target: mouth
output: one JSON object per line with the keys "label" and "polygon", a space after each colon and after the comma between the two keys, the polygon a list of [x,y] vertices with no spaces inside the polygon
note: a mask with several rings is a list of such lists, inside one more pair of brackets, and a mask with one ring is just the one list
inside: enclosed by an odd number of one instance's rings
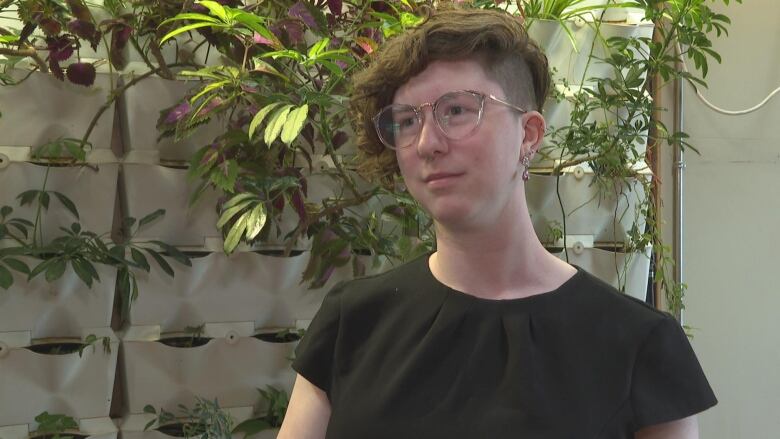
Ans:
{"label": "mouth", "polygon": [[427,176],[423,179],[425,183],[429,184],[447,181],[463,175],[462,173],[435,173]]}

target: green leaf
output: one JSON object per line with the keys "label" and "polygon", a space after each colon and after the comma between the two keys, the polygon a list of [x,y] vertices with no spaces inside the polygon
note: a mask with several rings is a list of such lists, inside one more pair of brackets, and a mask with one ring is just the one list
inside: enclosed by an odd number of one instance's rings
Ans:
{"label": "green leaf", "polygon": [[309,50],[307,54],[308,58],[316,58],[320,53],[324,51],[324,50],[330,42],[330,38],[323,38],[313,45]]}
{"label": "green leaf", "polygon": [[[90,288],[92,287],[93,279],[96,278],[97,274],[94,268],[91,263],[85,260],[79,259],[74,259],[70,261],[75,272],[80,279]],[[93,278],[93,273],[95,277]]]}
{"label": "green leaf", "polygon": [[168,254],[171,258],[182,264],[187,266],[191,266],[190,258],[183,253],[176,247],[161,241],[155,240],[150,241],[150,242],[157,245]]}
{"label": "green leaf", "polygon": [[[191,104],[195,104],[199,98],[212,91],[220,88],[226,85],[230,84],[231,80],[221,80],[216,82],[210,83],[206,85],[195,95],[190,99]],[[208,102],[212,99],[207,99],[206,102]],[[193,115],[197,117],[197,112]]]}
{"label": "green leaf", "polygon": [[20,260],[13,258],[8,257],[2,260],[7,266],[16,271],[24,274],[29,275],[30,269],[27,264]]}
{"label": "green leaf", "polygon": [[1,265],[0,266],[0,288],[7,290],[13,283],[13,278],[11,273],[8,269]]}
{"label": "green leaf", "polygon": [[288,115],[293,106],[292,104],[287,104],[276,110],[269,121],[264,133],[264,143],[269,147],[279,135],[286,121]]}
{"label": "green leaf", "polygon": [[255,194],[246,192],[236,195],[225,203],[224,203],[222,207],[223,211],[228,208],[232,207],[248,199],[252,198],[256,198]]}
{"label": "green leaf", "polygon": [[265,206],[263,203],[259,203],[251,212],[248,220],[247,221],[247,229],[246,234],[247,240],[251,240],[255,238],[260,232],[266,223],[267,217]]}
{"label": "green leaf", "polygon": [[218,221],[216,225],[217,228],[220,229],[226,224],[237,214],[248,207],[253,204],[254,200],[248,200],[235,206],[233,206],[226,210],[224,210]]}
{"label": "green leaf", "polygon": [[51,191],[58,199],[63,206],[69,211],[78,219],[80,219],[78,211],[74,203],[65,195],[59,192],[55,191]]}
{"label": "green leaf", "polygon": [[45,274],[45,278],[47,282],[51,282],[55,281],[61,277],[64,273],[67,265],[65,259],[57,259],[53,260],[52,264],[47,268]]}
{"label": "green leaf", "polygon": [[219,3],[215,1],[209,0],[201,0],[197,2],[197,3],[205,7],[210,11],[212,15],[217,16],[221,20],[226,23],[230,21],[228,18],[226,9]]}
{"label": "green leaf", "polygon": [[144,256],[142,252],[135,248],[131,247],[131,257],[134,262],[145,271],[148,272],[150,271],[150,266],[148,262]]}
{"label": "green leaf", "polygon": [[2,206],[2,208],[0,208],[0,217],[4,218],[11,214],[13,212],[13,208],[9,206],[5,205],[7,206]]}
{"label": "green leaf", "polygon": [[205,14],[195,13],[180,13],[173,17],[178,20],[182,20],[201,21],[215,23],[220,23],[220,21],[215,18]]}
{"label": "green leaf", "polygon": [[[205,27],[209,27],[224,28],[228,27],[227,25],[210,23],[211,22],[201,22],[184,26],[180,28],[174,30],[165,35],[160,41],[161,44],[179,34],[187,32],[191,30]],[[165,21],[170,21],[169,19]],[[162,23],[165,24],[165,22]]]}
{"label": "green leaf", "polygon": [[302,129],[308,114],[308,105],[306,104],[290,112],[284,125],[281,135],[281,139],[285,144],[290,145],[297,137]]}
{"label": "green leaf", "polygon": [[10,43],[18,41],[20,37],[16,35],[3,35],[1,36],[0,37],[0,43]]}
{"label": "green leaf", "polygon": [[152,256],[163,271],[170,276],[174,278],[174,272],[166,260],[159,253],[152,249],[148,248],[144,248],[145,251]]}
{"label": "green leaf", "polygon": [[139,228],[154,221],[154,220],[165,215],[165,209],[158,209],[153,212],[143,217],[139,222]]}
{"label": "green leaf", "polygon": [[248,212],[239,218],[239,219],[233,226],[229,232],[224,243],[224,251],[228,254],[232,253],[238,245],[242,236],[247,228],[247,221],[250,213]]}
{"label": "green leaf", "polygon": [[277,77],[285,81],[285,82],[289,82],[290,80],[288,77],[278,71],[277,69],[267,62],[259,58],[255,58],[254,63],[255,65],[253,71],[255,72],[268,73]]}
{"label": "green leaf", "polygon": [[43,191],[39,191],[39,200],[44,209],[48,209],[50,202],[50,196],[47,192]]}
{"label": "green leaf", "polygon": [[39,192],[38,190],[30,190],[23,192],[15,198],[20,199],[20,205],[23,206],[29,204],[31,204],[34,199],[35,199]]}
{"label": "green leaf", "polygon": [[147,404],[143,409],[144,414],[145,413],[152,414],[157,414],[156,409],[151,405]]}
{"label": "green leaf", "polygon": [[275,102],[265,106],[256,113],[251,122],[249,126],[248,132],[248,136],[251,141],[255,131],[269,113],[275,108],[282,104],[280,102]]}

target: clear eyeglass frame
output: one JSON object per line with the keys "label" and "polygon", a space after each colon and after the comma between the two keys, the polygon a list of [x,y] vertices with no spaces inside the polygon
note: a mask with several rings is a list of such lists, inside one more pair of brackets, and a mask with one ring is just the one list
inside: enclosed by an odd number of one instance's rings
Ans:
{"label": "clear eyeglass frame", "polygon": [[[485,102],[488,100],[503,105],[521,113],[526,113],[526,110],[494,95],[472,90],[455,90],[438,97],[433,103],[427,102],[416,106],[405,104],[392,104],[385,107],[372,118],[377,136],[384,146],[392,150],[405,149],[417,142],[424,120],[423,108],[427,106],[431,107],[435,124],[441,133],[450,140],[459,140],[468,137],[479,127],[483,119]],[[443,116],[438,112],[440,104],[458,96],[471,96],[477,99],[478,105],[477,119],[470,128],[454,136],[442,123]],[[384,134],[381,122],[382,116],[394,110],[399,111],[413,112],[419,129],[407,144],[396,146],[393,141]]]}

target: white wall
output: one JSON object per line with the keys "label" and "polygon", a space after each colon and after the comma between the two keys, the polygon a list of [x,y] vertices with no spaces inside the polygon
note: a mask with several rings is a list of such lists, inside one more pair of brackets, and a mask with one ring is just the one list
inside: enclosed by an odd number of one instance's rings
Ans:
{"label": "white wall", "polygon": [[[701,438],[706,439],[747,439],[780,438],[780,265],[780,149],[780,95],[756,113],[738,117],[720,115],[706,108],[687,85],[684,97],[684,131],[688,132],[701,154],[687,153],[684,188],[684,280],[689,286],[686,303],[685,323],[696,328],[693,345],[720,401],[718,405],[700,416]],[[715,48],[723,57],[723,65],[712,64],[707,80],[710,88],[702,92],[717,105],[731,109],[751,107],[780,85],[780,3],[776,0],[745,0],[744,4],[719,5],[715,8],[732,18],[731,35],[716,42]],[[666,198],[667,215],[671,213],[672,199]]]}

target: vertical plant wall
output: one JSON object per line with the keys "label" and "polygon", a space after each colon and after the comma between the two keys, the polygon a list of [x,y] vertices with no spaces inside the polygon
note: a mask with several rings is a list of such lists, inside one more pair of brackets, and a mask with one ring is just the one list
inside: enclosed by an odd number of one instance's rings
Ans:
{"label": "vertical plant wall", "polygon": [[[75,433],[97,437],[143,437],[247,434],[271,437],[282,420],[294,374],[289,365],[294,347],[331,285],[351,277],[375,273],[434,249],[431,221],[396,181],[368,182],[361,177],[347,112],[350,79],[390,37],[421,22],[428,1],[353,2],[337,0],[255,2],[251,1],[55,0],[0,0],[0,437],[26,438],[35,433]],[[670,308],[681,308],[683,287],[669,277],[671,262],[656,222],[654,180],[645,160],[661,147],[688,147],[685,133],[670,132],[655,116],[658,87],[677,78],[702,84],[701,77],[676,70],[680,56],[691,58],[703,78],[712,59],[710,38],[724,31],[729,18],[712,13],[704,0],[614,2],[476,0],[459,6],[500,9],[515,15],[548,53],[556,84],[544,112],[550,128],[526,189],[536,232],[552,252],[590,270],[622,290],[644,300],[651,272],[666,292]]]}

